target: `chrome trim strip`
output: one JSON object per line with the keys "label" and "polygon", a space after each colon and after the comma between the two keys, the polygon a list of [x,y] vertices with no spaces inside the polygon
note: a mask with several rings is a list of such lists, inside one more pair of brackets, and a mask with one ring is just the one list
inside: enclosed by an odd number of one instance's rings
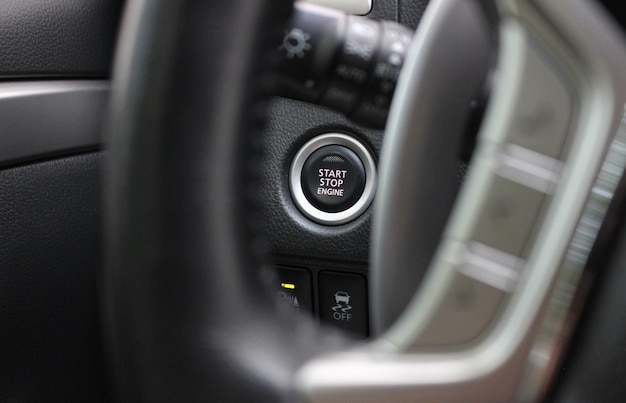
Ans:
{"label": "chrome trim strip", "polygon": [[14,82],[0,83],[0,166],[56,154],[62,154],[75,150],[95,147],[102,144],[102,122],[108,100],[109,82],[102,80],[58,80],[60,81]]}
{"label": "chrome trim strip", "polygon": [[605,216],[626,169],[626,108],[621,124],[605,158],[577,227],[575,233],[560,269],[556,284],[551,294],[549,303],[540,326],[540,330],[534,343],[520,388],[519,401],[532,401],[545,394],[555,361],[554,352],[564,349],[563,341],[569,337],[566,322],[589,256],[602,225]]}
{"label": "chrome trim strip", "polygon": [[372,0],[297,0],[306,3],[311,3],[328,7],[332,8],[352,14],[359,15],[366,15],[371,11],[372,7]]}

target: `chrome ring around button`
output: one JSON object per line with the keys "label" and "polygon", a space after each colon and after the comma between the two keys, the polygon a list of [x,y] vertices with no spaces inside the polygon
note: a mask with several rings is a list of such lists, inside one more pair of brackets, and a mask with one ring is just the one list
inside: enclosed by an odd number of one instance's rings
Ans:
{"label": "chrome ring around button", "polygon": [[[316,137],[307,142],[297,153],[291,164],[289,180],[290,191],[296,205],[305,216],[318,223],[328,225],[339,225],[352,221],[362,214],[370,205],[374,197],[377,181],[376,165],[370,151],[360,142],[349,135],[338,133],[328,133]],[[329,145],[339,145],[349,148],[360,158],[365,170],[365,184],[362,194],[355,204],[345,210],[333,213],[322,211],[311,204],[303,192],[301,175],[303,167],[306,161],[316,150]]]}

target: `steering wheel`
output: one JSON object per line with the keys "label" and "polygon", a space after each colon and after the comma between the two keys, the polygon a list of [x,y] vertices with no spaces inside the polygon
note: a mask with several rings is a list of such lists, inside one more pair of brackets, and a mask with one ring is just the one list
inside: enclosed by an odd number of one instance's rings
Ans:
{"label": "steering wheel", "polygon": [[[620,152],[626,84],[623,76],[626,54],[620,35],[602,12],[582,0],[565,2],[433,0],[422,23],[402,74],[390,116],[381,163],[372,256],[372,303],[377,339],[361,346],[277,307],[263,285],[272,274],[263,264],[264,247],[255,199],[265,101],[272,81],[270,49],[280,38],[291,7],[289,0],[132,0],[128,5],[116,61],[110,129],[112,136],[108,186],[107,253],[103,298],[106,335],[117,398],[132,401],[275,401],[305,398],[314,401],[473,401],[534,400],[542,395],[558,352],[576,287],[601,224],[588,244],[587,212],[593,209],[594,225],[603,221],[626,164]],[[472,99],[490,82],[493,87],[468,175],[460,191],[456,186],[456,163]],[[523,199],[515,206],[496,204],[496,210],[515,223],[514,233],[504,236],[483,221],[494,200]],[[454,311],[454,302],[469,295],[476,297],[468,312]],[[547,142],[523,133],[556,132]],[[612,197],[596,200],[592,189],[599,189]],[[565,308],[552,304],[555,299],[566,299]],[[517,137],[517,122],[528,129]],[[494,81],[487,80],[493,67],[498,72]],[[547,104],[536,113],[531,106]]]}

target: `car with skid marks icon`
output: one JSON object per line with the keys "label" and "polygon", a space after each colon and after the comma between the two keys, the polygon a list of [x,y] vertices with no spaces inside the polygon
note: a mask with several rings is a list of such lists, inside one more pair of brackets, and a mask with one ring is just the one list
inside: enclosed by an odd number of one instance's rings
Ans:
{"label": "car with skid marks icon", "polygon": [[336,303],[339,304],[343,303],[347,305],[348,305],[350,300],[350,296],[347,292],[341,291],[338,292],[334,294]]}

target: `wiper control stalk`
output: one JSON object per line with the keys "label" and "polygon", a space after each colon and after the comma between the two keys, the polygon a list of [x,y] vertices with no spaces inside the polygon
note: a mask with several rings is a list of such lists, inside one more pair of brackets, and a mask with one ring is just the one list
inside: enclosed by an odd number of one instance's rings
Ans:
{"label": "wiper control stalk", "polygon": [[345,14],[334,10],[307,4],[297,3],[279,49],[281,59],[279,69],[281,74],[278,84],[279,95],[326,106],[343,113],[356,122],[369,127],[380,128],[384,127],[398,77],[413,36],[411,30],[397,23],[386,21],[376,21],[362,17]]}

